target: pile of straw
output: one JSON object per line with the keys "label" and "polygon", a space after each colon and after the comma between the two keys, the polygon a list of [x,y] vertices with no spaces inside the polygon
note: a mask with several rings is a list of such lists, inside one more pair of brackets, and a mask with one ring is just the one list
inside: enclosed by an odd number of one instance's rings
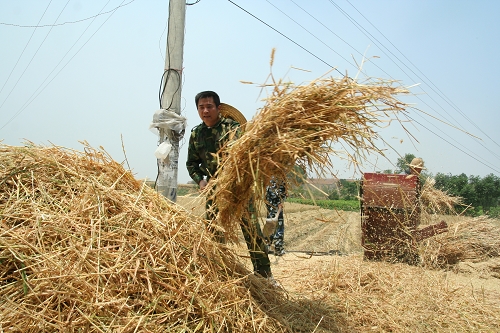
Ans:
{"label": "pile of straw", "polygon": [[419,251],[424,266],[430,268],[448,268],[461,262],[466,261],[478,262],[487,260],[494,257],[500,257],[500,228],[491,222],[492,220],[484,216],[471,219],[465,219],[450,223],[448,232],[427,240],[421,244]]}
{"label": "pile of straw", "polygon": [[146,185],[139,182],[119,164],[114,161],[103,151],[86,146],[84,153],[56,147],[40,147],[29,144],[25,147],[0,146],[0,332],[32,332],[49,331],[72,332],[251,332],[286,332],[286,325],[269,316],[266,309],[280,300],[284,295],[250,273],[232,252],[213,241],[205,232],[203,221],[190,215],[182,208],[165,200]]}
{"label": "pile of straw", "polygon": [[[217,179],[211,184],[215,189],[215,201],[219,209],[219,225],[223,226],[229,236],[233,235],[239,220],[243,214],[249,200],[254,195],[262,201],[264,189],[272,175],[284,179],[293,172],[295,165],[300,165],[305,170],[313,170],[320,176],[333,169],[331,159],[333,155],[348,159],[355,166],[371,153],[384,154],[376,145],[379,127],[388,125],[392,120],[397,119],[397,114],[404,111],[405,105],[393,96],[408,92],[400,87],[394,87],[393,82],[375,81],[362,84],[349,77],[337,78],[321,78],[306,85],[294,86],[286,83],[276,82],[272,93],[265,105],[247,126],[242,137],[227,147],[221,165]],[[335,149],[336,145],[341,145],[342,150]]]}
{"label": "pile of straw", "polygon": [[[455,197],[435,188],[435,180],[431,178],[427,178],[422,188],[420,200],[422,211],[421,220],[425,223],[430,224],[437,219],[444,220],[448,220],[448,232],[429,239],[419,245],[418,250],[424,266],[430,268],[449,268],[461,262],[466,261],[478,262],[487,260],[490,258],[500,256],[500,229],[491,222],[491,220],[484,216],[472,219],[460,219],[459,215],[464,212],[457,212],[457,209],[461,208],[465,211],[468,207],[464,205],[461,197]],[[455,216],[455,219],[446,218]]]}
{"label": "pile of straw", "polygon": [[453,280],[449,280],[443,272],[429,270],[419,267],[402,264],[391,264],[384,262],[370,262],[356,256],[337,257],[329,262],[314,267],[312,273],[315,277],[296,283],[309,291],[315,290],[312,297],[337,308],[330,315],[335,316],[334,320],[342,324],[340,331],[345,332],[498,332],[500,328],[500,315],[498,297],[493,291],[476,289],[466,280],[463,284]]}

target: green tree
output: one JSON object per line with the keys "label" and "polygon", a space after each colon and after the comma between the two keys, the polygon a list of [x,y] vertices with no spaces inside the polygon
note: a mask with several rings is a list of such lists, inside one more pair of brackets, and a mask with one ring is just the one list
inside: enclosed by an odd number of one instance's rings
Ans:
{"label": "green tree", "polygon": [[459,175],[455,175],[438,173],[435,177],[436,182],[435,187],[447,192],[450,196],[459,196],[463,198],[463,203],[473,207],[476,214],[486,213],[490,211],[492,207],[496,207],[499,205],[500,195],[500,178],[494,174],[490,174],[482,178],[478,176],[468,176],[463,173]]}
{"label": "green tree", "polygon": [[354,200],[358,194],[359,192],[359,181],[350,181],[345,179],[341,179],[340,182],[340,197],[344,200]]}
{"label": "green tree", "polygon": [[446,190],[447,189],[447,185],[449,178],[452,175],[446,175],[442,173],[437,173],[435,177],[434,176],[435,182],[435,187],[442,190]]}
{"label": "green tree", "polygon": [[463,199],[464,204],[470,205],[474,207],[476,207],[480,206],[480,199],[476,190],[477,190],[478,186],[477,185],[481,182],[481,178],[478,176],[469,176],[468,182],[467,186],[464,187],[461,192],[460,195]]}
{"label": "green tree", "polygon": [[436,182],[435,187],[442,190],[447,192],[450,196],[462,196],[465,188],[469,182],[467,175],[463,173],[459,175],[452,175],[450,174],[446,175],[442,173],[438,173],[434,178]]}
{"label": "green tree", "polygon": [[459,175],[454,175],[450,177],[449,189],[448,189],[450,193],[451,194],[455,196],[461,196],[465,188],[468,183],[468,176],[463,173]]}
{"label": "green tree", "polygon": [[480,180],[476,185],[476,191],[479,203],[482,207],[484,212],[489,212],[490,208],[498,205],[498,200],[500,196],[500,178],[493,174],[489,174]]}
{"label": "green tree", "polygon": [[335,189],[336,190],[331,191],[328,196],[328,199],[331,200],[339,200],[340,198],[339,192]]}
{"label": "green tree", "polygon": [[412,160],[416,157],[414,154],[408,153],[398,159],[396,163],[397,170],[396,168],[396,173],[400,173],[405,172],[408,168],[408,164],[410,164]]}

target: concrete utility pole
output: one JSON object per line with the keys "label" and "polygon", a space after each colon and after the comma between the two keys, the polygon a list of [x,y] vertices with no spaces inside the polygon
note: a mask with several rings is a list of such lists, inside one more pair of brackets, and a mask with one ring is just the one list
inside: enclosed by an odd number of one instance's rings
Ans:
{"label": "concrete utility pole", "polygon": [[[163,88],[163,92],[161,96],[161,108],[180,115],[181,107],[182,71],[186,5],[184,0],[170,0],[169,5],[169,13],[167,42],[165,62],[165,69],[162,82]],[[184,133],[180,133],[174,130],[166,128],[159,128],[159,140],[160,144],[167,141],[172,145],[167,159],[158,159],[159,172],[157,182],[157,190],[167,198],[175,202],[177,195],[177,183],[179,151],[179,142]]]}

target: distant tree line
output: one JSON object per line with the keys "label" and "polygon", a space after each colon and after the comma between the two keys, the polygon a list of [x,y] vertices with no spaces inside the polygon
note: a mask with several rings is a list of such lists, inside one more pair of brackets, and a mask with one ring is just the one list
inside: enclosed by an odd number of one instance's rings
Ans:
{"label": "distant tree line", "polygon": [[359,181],[340,179],[338,188],[330,192],[328,196],[328,200],[356,200],[359,192]]}
{"label": "distant tree line", "polygon": [[435,187],[446,192],[452,196],[459,196],[463,198],[463,203],[473,207],[469,213],[474,215],[489,214],[487,215],[498,217],[500,210],[500,178],[494,174],[490,174],[482,178],[479,176],[468,176],[464,173],[457,175],[439,173],[433,178],[436,180]]}

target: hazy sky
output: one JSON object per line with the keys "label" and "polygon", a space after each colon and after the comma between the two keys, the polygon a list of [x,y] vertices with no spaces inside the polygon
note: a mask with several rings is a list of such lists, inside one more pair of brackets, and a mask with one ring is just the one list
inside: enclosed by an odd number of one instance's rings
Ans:
{"label": "hazy sky", "polygon": [[[187,6],[183,68],[182,113],[189,121],[180,152],[178,183],[185,183],[190,179],[185,168],[188,132],[200,122],[194,103],[194,95],[201,90],[216,90],[223,101],[237,107],[249,120],[262,105],[259,85],[246,85],[239,81],[263,83],[270,72],[269,57],[272,49],[276,48],[273,76],[304,84],[335,68],[331,76],[340,77],[339,72],[354,76],[364,55],[367,59],[359,76],[398,80],[402,86],[420,85],[410,89],[416,96],[403,98],[430,116],[411,108],[410,114],[416,122],[405,125],[418,141],[412,141],[396,126],[381,130],[380,134],[394,149],[386,147],[388,160],[374,157],[362,168],[367,172],[393,168],[399,154],[412,153],[424,159],[429,172],[474,175],[500,174],[500,150],[498,84],[500,73],[498,64],[500,24],[500,1],[471,0],[306,0],[189,0],[193,5]],[[9,145],[21,145],[25,139],[44,146],[51,144],[82,150],[81,141],[85,140],[95,147],[102,146],[118,162],[124,161],[123,142],[128,162],[136,177],[155,179],[157,174],[156,157],[157,137],[148,130],[153,114],[159,107],[158,93],[164,65],[169,1],[148,0],[69,0],[0,0],[0,140]],[[353,177],[353,170],[335,159],[339,177]]]}

